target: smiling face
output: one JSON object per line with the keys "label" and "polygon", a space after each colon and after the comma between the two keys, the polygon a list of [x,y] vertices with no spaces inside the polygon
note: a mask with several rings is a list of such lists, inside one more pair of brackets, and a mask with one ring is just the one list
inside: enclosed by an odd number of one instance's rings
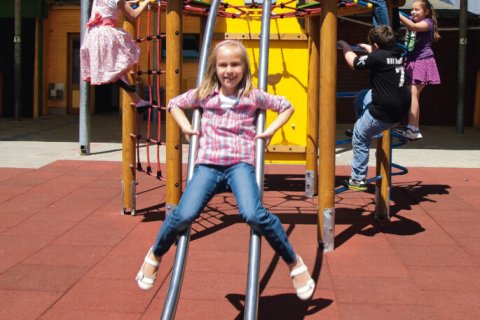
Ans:
{"label": "smiling face", "polygon": [[220,90],[223,95],[230,96],[238,94],[239,86],[244,76],[245,67],[243,62],[241,53],[239,49],[234,47],[225,47],[218,51],[216,59],[216,73],[218,80],[220,84]]}
{"label": "smiling face", "polygon": [[422,2],[420,1],[414,1],[412,5],[411,16],[413,17],[413,21],[416,22],[418,22],[422,20],[427,16],[429,12],[425,8]]}

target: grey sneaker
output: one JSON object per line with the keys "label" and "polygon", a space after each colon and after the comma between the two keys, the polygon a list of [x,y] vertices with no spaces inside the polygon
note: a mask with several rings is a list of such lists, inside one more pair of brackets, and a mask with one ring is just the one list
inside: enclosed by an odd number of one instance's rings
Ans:
{"label": "grey sneaker", "polygon": [[413,141],[418,140],[423,138],[422,133],[421,135],[420,131],[415,131],[409,128],[404,128],[406,129],[397,129],[396,132],[403,136],[411,141]]}
{"label": "grey sneaker", "polygon": [[343,185],[349,189],[351,190],[360,191],[366,191],[367,189],[367,179],[357,180],[350,177],[349,179],[344,180]]}
{"label": "grey sneaker", "polygon": [[346,136],[351,137],[353,137],[353,129],[346,129],[348,130],[344,130],[346,131],[344,132]]}

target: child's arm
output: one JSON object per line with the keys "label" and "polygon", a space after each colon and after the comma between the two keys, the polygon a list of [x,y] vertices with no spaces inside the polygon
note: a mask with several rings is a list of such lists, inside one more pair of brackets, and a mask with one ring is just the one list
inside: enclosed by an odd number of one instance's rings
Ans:
{"label": "child's arm", "polygon": [[[354,60],[357,56],[356,52],[355,54],[354,52],[349,44],[342,40],[340,40],[336,43],[342,48],[344,55],[346,61],[348,65],[351,69],[354,69]],[[366,46],[365,49],[367,49]]]}
{"label": "child's arm", "polygon": [[295,111],[293,106],[290,106],[282,111],[268,127],[260,134],[256,135],[255,139],[257,139],[261,138],[266,139],[266,145],[268,145],[269,141],[273,136],[277,130],[283,126],[290,118],[294,112]]}
{"label": "child's arm", "polygon": [[372,46],[368,44],[363,43],[359,43],[361,44],[358,44],[358,48],[359,47],[365,51],[365,52],[370,53],[372,52]]}
{"label": "child's arm", "polygon": [[404,16],[401,14],[399,14],[400,20],[403,25],[410,31],[421,32],[425,32],[429,30],[429,26],[427,22],[424,20],[421,21],[416,23],[408,18]]}
{"label": "child's arm", "polygon": [[190,122],[186,116],[183,110],[183,109],[176,107],[171,107],[173,108],[169,108],[169,110],[171,114],[177,123],[180,127],[183,133],[189,137],[189,136],[193,135],[197,135],[200,133],[197,131],[193,130],[192,126]]}
{"label": "child's arm", "polygon": [[[124,14],[127,18],[128,19],[133,21],[136,20],[147,6],[149,4],[149,0],[145,0],[140,2],[138,1],[133,1],[119,0],[117,4],[118,7],[122,10]],[[135,8],[131,6],[136,2],[140,4]]]}

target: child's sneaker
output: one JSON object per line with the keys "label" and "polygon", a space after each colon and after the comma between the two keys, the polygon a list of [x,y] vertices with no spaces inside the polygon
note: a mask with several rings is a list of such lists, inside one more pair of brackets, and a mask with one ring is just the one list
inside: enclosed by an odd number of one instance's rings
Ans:
{"label": "child's sneaker", "polygon": [[121,79],[118,79],[114,84],[118,85],[121,88],[128,92],[135,93],[137,89],[136,90],[136,86],[128,84],[128,83]]}
{"label": "child's sneaker", "polygon": [[344,186],[351,190],[362,191],[366,191],[367,189],[367,179],[357,180],[350,177],[349,179],[343,181]]}
{"label": "child's sneaker", "polygon": [[399,134],[412,141],[418,140],[423,138],[423,137],[419,130],[417,130],[415,131],[410,128],[406,128],[402,129],[398,129],[395,131]]}

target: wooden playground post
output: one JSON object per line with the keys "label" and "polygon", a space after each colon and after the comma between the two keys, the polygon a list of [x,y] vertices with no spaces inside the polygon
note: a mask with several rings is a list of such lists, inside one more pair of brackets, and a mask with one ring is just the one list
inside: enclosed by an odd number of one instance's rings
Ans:
{"label": "wooden playground post", "polygon": [[[136,131],[135,115],[136,113],[135,109],[131,105],[131,100],[127,93],[123,90],[120,90],[122,115],[122,188],[123,206],[122,213],[126,212],[130,209],[133,216],[135,213],[136,182],[135,153],[135,140],[132,136]],[[123,28],[131,34],[135,34],[135,29],[132,23],[127,20],[123,21]]]}
{"label": "wooden playground post", "polygon": [[335,192],[335,134],[336,112],[336,79],[337,51],[336,47],[337,35],[337,1],[322,1],[321,6],[320,49],[320,82],[319,86],[321,111],[319,120],[320,128],[319,134],[320,138],[319,167],[320,168],[319,177],[318,216],[318,234],[319,244],[321,241],[325,252],[333,251],[334,226],[335,216],[334,198]]}
{"label": "wooden playground post", "polygon": [[320,43],[320,17],[316,16],[308,19],[308,29],[310,34],[309,41],[309,65],[307,105],[307,128],[306,151],[306,155],[305,192],[306,196],[311,197],[318,193],[318,154],[319,132],[318,124],[319,122],[319,65]]}
{"label": "wooden playground post", "polygon": [[376,153],[376,170],[377,176],[381,176],[381,179],[377,180],[376,185],[376,191],[375,200],[376,204],[375,209],[375,217],[378,219],[390,218],[390,194],[391,172],[391,135],[390,130],[386,130],[382,133],[383,137],[378,139]]}
{"label": "wooden playground post", "polygon": [[[391,178],[391,135],[390,130],[385,130],[382,134],[382,138],[377,140],[376,153],[376,176],[381,176],[381,179],[376,181],[375,208],[375,217],[378,219],[390,218],[390,200]],[[389,0],[387,2],[390,25],[392,24],[392,2]]]}
{"label": "wooden playground post", "polygon": [[[183,12],[183,3],[180,1],[167,1],[166,14],[166,91],[166,102],[181,93],[182,77],[182,64],[183,32],[182,18]],[[169,112],[166,112],[166,161],[167,169],[166,178],[167,182],[166,191],[166,209],[167,213],[177,205],[180,199],[182,188],[182,136],[179,127]]]}

